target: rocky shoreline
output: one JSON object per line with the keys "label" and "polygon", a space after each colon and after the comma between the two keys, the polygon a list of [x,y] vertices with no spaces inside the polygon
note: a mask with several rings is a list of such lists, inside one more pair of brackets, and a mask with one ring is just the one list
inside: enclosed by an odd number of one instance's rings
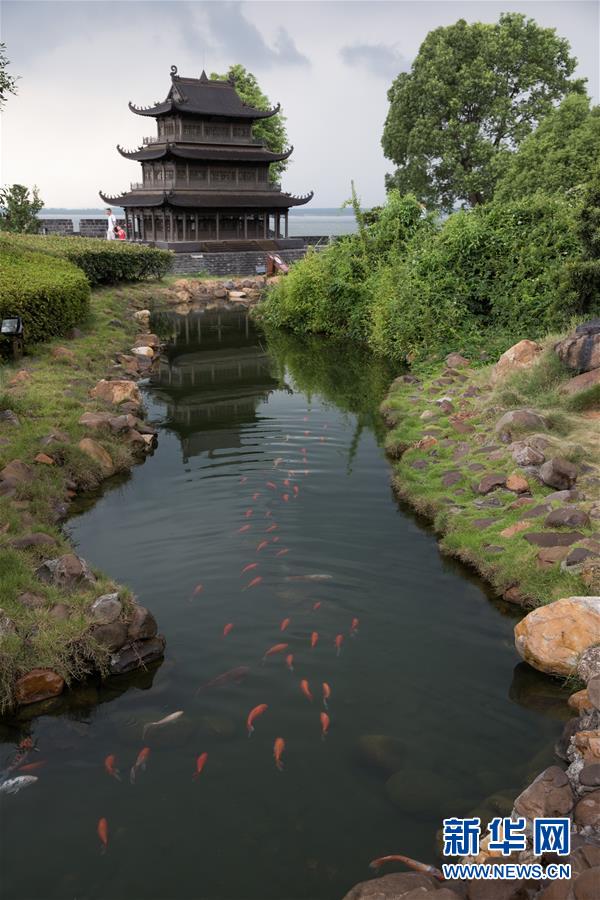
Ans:
{"label": "rocky shoreline", "polygon": [[[409,373],[395,380],[381,410],[391,433],[385,448],[394,465],[393,487],[396,495],[429,518],[442,538],[441,549],[467,562],[500,591],[505,600],[529,611],[515,627],[515,647],[524,660],[541,672],[569,679],[581,687],[568,700],[577,715],[568,721],[555,749],[557,764],[546,769],[514,800],[510,818],[526,818],[527,849],[505,857],[488,849],[489,835],[482,839],[479,856],[462,860],[476,863],[541,862],[531,852],[534,817],[569,817],[571,822],[571,854],[568,859],[549,854],[541,863],[569,862],[573,868],[571,881],[468,881],[439,883],[432,875],[413,872],[387,875],[356,885],[343,900],[389,900],[433,894],[439,899],[539,898],[545,900],[592,900],[600,895],[600,595],[600,544],[600,470],[598,464],[598,387],[600,383],[600,321],[580,325],[574,334],[544,348],[532,341],[522,341],[503,355],[493,368],[476,371],[460,353],[449,354],[443,372],[422,378]],[[553,373],[557,391],[566,399],[563,418],[530,406],[506,406],[506,401],[522,398],[526,382],[542,381]],[[590,442],[583,440],[576,451],[568,443],[581,435],[579,419],[588,424]],[[508,568],[497,563],[505,554],[510,558]],[[576,592],[563,592],[563,585],[576,586]]]}

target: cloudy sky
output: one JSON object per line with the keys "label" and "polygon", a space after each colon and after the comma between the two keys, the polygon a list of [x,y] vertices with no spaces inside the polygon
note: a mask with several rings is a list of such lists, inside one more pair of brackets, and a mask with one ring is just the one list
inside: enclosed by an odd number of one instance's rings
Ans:
{"label": "cloudy sky", "polygon": [[2,115],[0,183],[38,184],[47,206],[86,207],[99,205],[98,189],[117,195],[139,176],[139,164],[120,158],[114,146],[137,147],[144,135],[155,133],[154,123],[128,112],[128,100],[143,106],[165,97],[170,85],[169,68],[174,63],[183,76],[198,76],[202,70],[225,71],[230,63],[241,63],[254,73],[272,102],[280,101],[288,118],[288,136],[296,148],[283,187],[297,194],[315,189],[314,207],[336,207],[349,195],[350,179],[354,179],[365,206],[382,201],[384,172],[391,170],[380,149],[380,139],[387,108],[386,92],[394,76],[410,64],[428,30],[459,19],[494,21],[502,11],[521,11],[568,38],[594,101],[599,102],[599,5],[597,0],[559,0],[547,2],[403,2],[396,0],[309,2],[214,0],[120,0],[116,2],[71,0],[1,0],[1,40],[6,43],[12,71],[20,76],[18,97],[10,98]]}

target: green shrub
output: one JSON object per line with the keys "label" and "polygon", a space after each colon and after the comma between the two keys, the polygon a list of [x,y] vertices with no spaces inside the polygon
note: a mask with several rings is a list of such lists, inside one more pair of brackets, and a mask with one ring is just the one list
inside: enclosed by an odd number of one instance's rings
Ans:
{"label": "green shrub", "polygon": [[0,239],[0,247],[9,246],[45,253],[54,257],[66,258],[84,271],[92,285],[112,283],[162,277],[170,270],[171,256],[169,252],[139,245],[115,241],[111,242],[93,238],[34,235],[11,235],[1,234]]}
{"label": "green shrub", "polygon": [[90,286],[84,273],[67,260],[52,258],[45,254],[16,251],[0,244],[3,259],[0,268],[0,317],[20,316],[24,324],[26,342],[36,342],[61,334],[78,323],[87,313],[90,294]]}

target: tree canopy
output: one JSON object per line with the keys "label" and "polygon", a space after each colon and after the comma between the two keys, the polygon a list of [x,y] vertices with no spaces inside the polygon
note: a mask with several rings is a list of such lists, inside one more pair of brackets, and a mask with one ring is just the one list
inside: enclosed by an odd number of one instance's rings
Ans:
{"label": "tree canopy", "polygon": [[[211,73],[211,78],[223,80],[232,79],[235,84],[236,91],[245,103],[258,109],[265,110],[271,109],[274,105],[259,87],[256,77],[245,69],[241,64],[231,65],[226,74]],[[269,150],[276,153],[282,153],[288,146],[287,131],[285,125],[286,119],[281,111],[267,119],[258,120],[253,127],[253,136],[264,141]],[[288,160],[270,164],[270,181],[277,181],[288,165]]]}
{"label": "tree canopy", "polygon": [[18,233],[37,233],[40,224],[36,214],[45,206],[39,195],[38,188],[34,186],[31,194],[26,186],[18,184],[0,189],[0,230]]}
{"label": "tree canopy", "polygon": [[384,153],[398,168],[386,180],[388,187],[396,187],[402,192],[413,192],[425,202],[449,210],[460,201],[473,207],[491,198],[495,185],[512,153],[550,111],[555,103],[571,92],[584,93],[584,81],[571,78],[576,65],[567,40],[558,37],[554,29],[545,28],[517,13],[507,13],[495,24],[469,23],[462,19],[450,26],[437,28],[429,33],[423,42],[409,72],[397,75],[388,93],[390,105],[382,139]]}
{"label": "tree canopy", "polygon": [[0,110],[6,101],[8,93],[16,94],[16,77],[9,74],[7,68],[10,63],[6,56],[6,45],[0,41]]}

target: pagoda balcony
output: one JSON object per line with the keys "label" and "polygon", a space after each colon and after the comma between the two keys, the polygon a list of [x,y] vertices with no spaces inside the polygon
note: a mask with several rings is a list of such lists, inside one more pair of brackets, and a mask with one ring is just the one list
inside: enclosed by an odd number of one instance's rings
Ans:
{"label": "pagoda balcony", "polygon": [[173,143],[230,144],[235,144],[265,146],[265,141],[257,137],[231,136],[190,135],[175,133],[170,133],[163,136],[147,136],[142,138],[142,144],[145,146],[161,143],[169,142]]}
{"label": "pagoda balcony", "polygon": [[185,179],[173,180],[168,179],[164,181],[153,183],[134,182],[130,184],[130,191],[161,191],[174,189],[183,191],[188,190],[227,191],[242,191],[247,190],[255,192],[272,191],[281,192],[281,183],[267,182],[225,182],[190,179],[189,184]]}

